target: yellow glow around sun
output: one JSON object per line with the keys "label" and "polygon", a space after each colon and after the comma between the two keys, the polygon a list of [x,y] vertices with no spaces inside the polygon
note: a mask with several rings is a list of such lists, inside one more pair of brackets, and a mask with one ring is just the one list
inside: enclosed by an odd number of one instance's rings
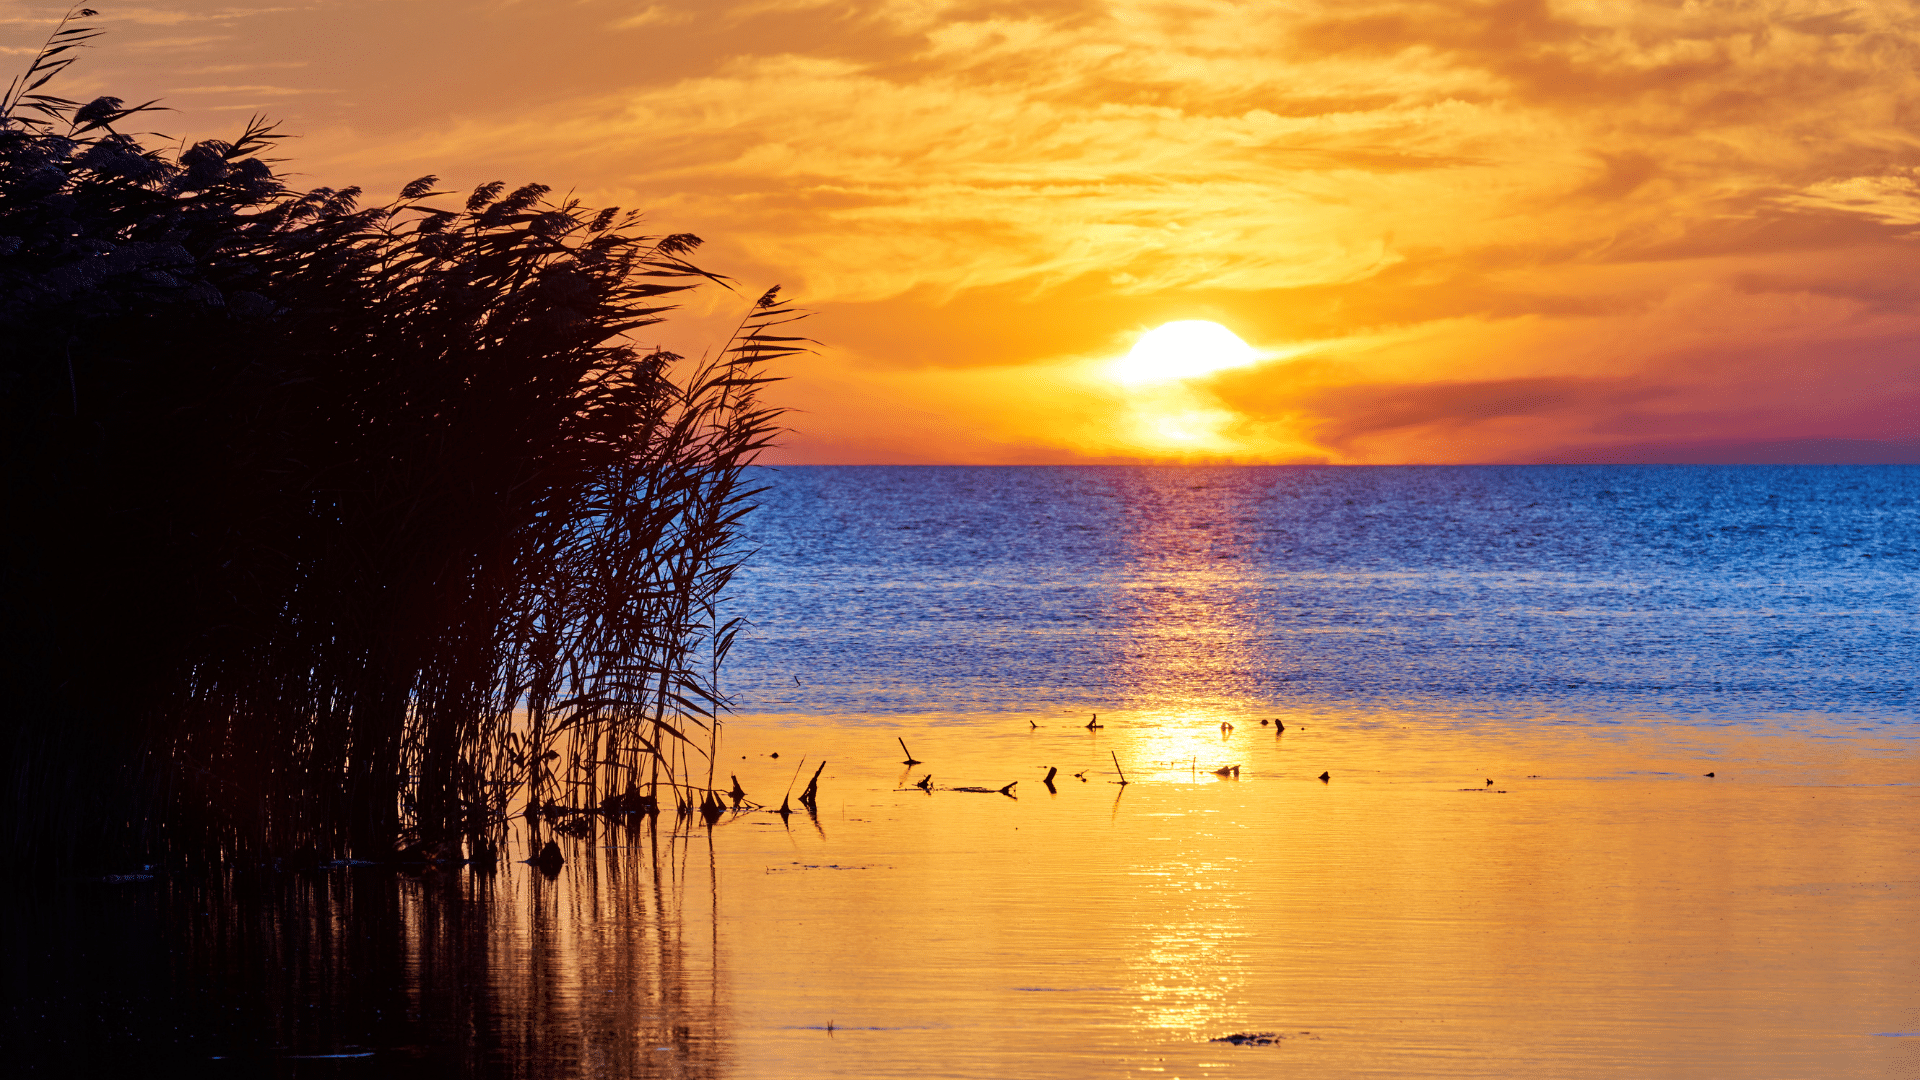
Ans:
{"label": "yellow glow around sun", "polygon": [[1259,354],[1230,330],[1215,322],[1200,320],[1183,320],[1167,323],[1143,335],[1128,354],[1111,368],[1112,377],[1125,385],[1138,385],[1192,378],[1251,363],[1260,358]]}

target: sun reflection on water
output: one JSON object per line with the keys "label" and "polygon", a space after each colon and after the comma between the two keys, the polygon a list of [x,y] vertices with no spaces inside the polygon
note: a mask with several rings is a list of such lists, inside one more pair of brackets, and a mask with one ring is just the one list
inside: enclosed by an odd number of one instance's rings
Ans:
{"label": "sun reflection on water", "polygon": [[1144,880],[1144,903],[1161,916],[1143,931],[1139,954],[1132,971],[1134,1007],[1140,1022],[1154,1029],[1195,1032],[1217,1028],[1222,1014],[1230,1014],[1244,1005],[1246,950],[1241,946],[1251,934],[1239,924],[1245,897],[1233,867],[1206,860],[1171,859],[1135,871]]}
{"label": "sun reflection on water", "polygon": [[[515,860],[490,877],[452,868],[260,876],[268,908],[247,914],[235,896],[182,892],[170,910],[193,930],[175,976],[230,1005],[213,1018],[168,1014],[177,986],[147,1004],[166,1024],[197,1023],[202,1046],[258,1044],[311,1054],[370,1048],[391,1076],[727,1078],[988,1076],[1273,1075],[1282,1068],[1323,1078],[1711,1076],[1719,1080],[1892,1075],[1882,1031],[1906,1030],[1919,899],[1905,855],[1919,823],[1910,785],[1912,740],[1797,736],[1656,725],[1585,732],[1496,724],[1440,729],[1412,710],[1336,716],[1283,713],[1285,735],[1229,708],[1199,704],[1147,713],[1118,710],[1087,731],[1085,714],[918,718],[911,724],[754,718],[730,720],[722,764],[756,797],[777,805],[799,756],[826,761],[818,817],[746,813],[703,824],[598,827],[591,837],[563,838],[568,863],[553,881]],[[147,924],[105,917],[136,895],[115,890],[65,914],[17,921],[8,959],[51,932],[138,953]],[[70,964],[55,968],[49,1001],[93,1000]],[[1237,1032],[1280,1032],[1285,1045],[1228,1048],[1208,1041]],[[1242,781],[1220,781],[1200,765],[1241,762]],[[901,777],[899,736],[923,763]]]}
{"label": "sun reflection on water", "polygon": [[1217,783],[1240,779],[1244,774],[1221,774],[1219,770],[1251,766],[1250,739],[1280,739],[1285,715],[1275,710],[1265,726],[1249,715],[1245,705],[1220,705],[1176,710],[1152,709],[1129,713],[1126,730],[1115,735],[1119,741],[1116,751],[1131,777],[1163,783]]}

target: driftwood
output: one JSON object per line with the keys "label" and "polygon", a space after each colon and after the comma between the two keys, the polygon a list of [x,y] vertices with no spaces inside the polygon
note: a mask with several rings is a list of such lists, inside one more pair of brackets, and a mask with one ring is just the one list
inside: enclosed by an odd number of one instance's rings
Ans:
{"label": "driftwood", "polygon": [[995,793],[1013,797],[1011,789],[1018,784],[1018,780],[998,789],[979,786],[967,786],[951,788],[946,790],[958,792],[981,793]]}

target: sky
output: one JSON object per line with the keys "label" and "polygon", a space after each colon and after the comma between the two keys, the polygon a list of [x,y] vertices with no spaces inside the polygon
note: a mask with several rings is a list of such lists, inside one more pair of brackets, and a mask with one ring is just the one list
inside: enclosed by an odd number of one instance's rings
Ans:
{"label": "sky", "polygon": [[[809,311],[815,353],[784,363],[771,399],[793,411],[771,463],[1342,463],[1920,461],[1920,6],[1888,2],[1225,0],[543,0],[325,0],[248,6],[198,2],[119,7],[102,0],[95,22],[109,31],[53,90],[167,104],[152,126],[175,140],[230,136],[255,112],[281,121],[287,169],[301,185],[360,186],[376,201],[429,172],[451,189],[541,181],[593,205],[642,208],[657,230],[703,236],[699,262],[738,284],[697,298],[650,340],[689,354],[716,347],[756,294],[774,284]],[[1129,381],[1123,359],[1148,330],[1186,319],[1220,323],[1246,344],[1176,377]],[[25,66],[63,5],[0,0],[0,65]]]}

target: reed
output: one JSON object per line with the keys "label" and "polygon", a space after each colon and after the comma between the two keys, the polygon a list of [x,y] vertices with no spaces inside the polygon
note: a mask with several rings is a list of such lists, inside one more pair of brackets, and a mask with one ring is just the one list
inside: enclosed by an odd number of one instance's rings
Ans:
{"label": "reed", "polygon": [[39,92],[96,30],[69,16],[0,103],[0,382],[6,518],[0,608],[11,639],[0,661],[11,705],[0,733],[11,854],[35,862],[220,857],[249,852],[381,856],[402,845],[459,841],[487,849],[517,799],[579,811],[616,794],[689,809],[714,799],[712,769],[700,769],[725,701],[716,677],[738,627],[718,606],[743,556],[739,528],[756,495],[744,472],[777,431],[777,413],[760,400],[765,364],[805,346],[783,328],[799,315],[772,290],[757,300],[732,340],[703,360],[635,348],[629,335],[661,321],[682,291],[722,280],[688,261],[698,237],[645,234],[637,214],[552,200],[547,186],[484,184],[450,210],[425,176],[382,205],[361,207],[359,189],[294,191],[274,168],[275,128],[256,117],[235,140],[156,150],[123,129],[154,109],[105,97],[83,104]]}

